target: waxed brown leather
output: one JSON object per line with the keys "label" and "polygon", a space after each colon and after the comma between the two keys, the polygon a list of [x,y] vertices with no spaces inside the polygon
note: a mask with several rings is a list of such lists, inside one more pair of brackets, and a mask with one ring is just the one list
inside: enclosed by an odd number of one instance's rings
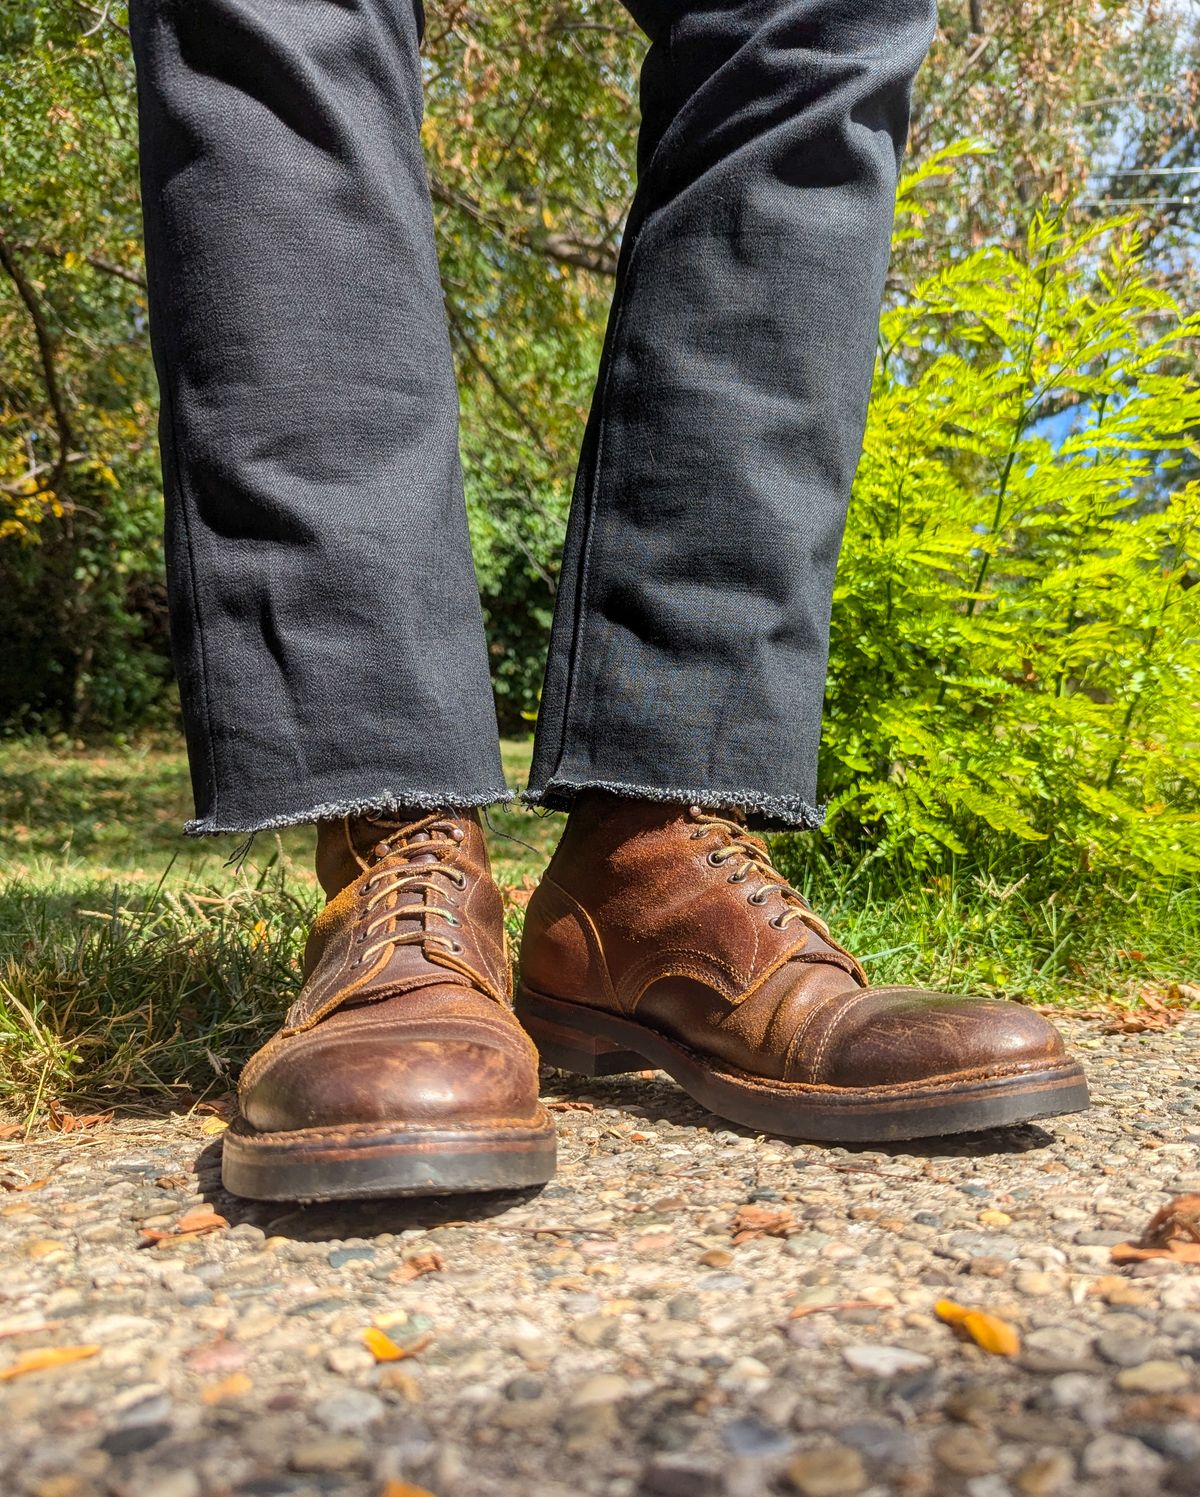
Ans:
{"label": "waxed brown leather", "polygon": [[635,1021],[725,1066],[775,1081],[853,1088],[924,1083],[932,1079],[1036,1069],[1063,1061],[1064,1047],[1056,1030],[1038,1014],[1016,1003],[950,996],[902,986],[871,988],[863,969],[770,865],[765,843],[716,815],[693,809],[590,794],[579,797],[547,872],[528,904],[521,956],[522,984],[534,994],[611,1013]]}
{"label": "waxed brown leather", "polygon": [[329,901],[314,923],[305,951],[305,981],[279,1032],[246,1063],[239,1088],[242,1116],[253,1129],[268,1132],[377,1123],[480,1127],[510,1125],[539,1116],[536,1052],[514,1017],[501,896],[491,876],[486,847],[476,812],[437,813],[400,820],[361,818],[318,825],[317,870]]}

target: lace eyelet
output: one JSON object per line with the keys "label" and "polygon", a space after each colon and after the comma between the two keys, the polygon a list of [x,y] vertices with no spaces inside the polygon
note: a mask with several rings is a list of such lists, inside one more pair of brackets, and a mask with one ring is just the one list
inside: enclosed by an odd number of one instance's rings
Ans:
{"label": "lace eyelet", "polygon": [[750,893],[747,897],[748,903],[758,906],[764,905],[767,901],[767,891],[763,888]]}
{"label": "lace eyelet", "polygon": [[451,914],[446,917],[448,924],[455,927],[461,926],[461,921],[455,916]]}
{"label": "lace eyelet", "polygon": [[464,948],[461,943],[455,940],[451,940],[444,943],[444,948],[448,954],[455,955],[462,955]]}
{"label": "lace eyelet", "polygon": [[717,867],[722,866],[725,860],[721,849],[715,849],[707,855],[706,861],[710,866]]}

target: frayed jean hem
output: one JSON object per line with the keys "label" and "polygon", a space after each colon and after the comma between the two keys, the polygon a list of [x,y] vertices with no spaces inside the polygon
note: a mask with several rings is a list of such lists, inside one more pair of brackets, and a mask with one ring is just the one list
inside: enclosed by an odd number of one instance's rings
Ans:
{"label": "frayed jean hem", "polygon": [[523,804],[559,811],[569,811],[577,795],[586,791],[597,791],[619,796],[680,805],[695,805],[707,810],[738,809],[745,814],[750,825],[765,830],[816,830],[825,823],[825,809],[798,797],[772,795],[744,788],[725,790],[653,787],[599,779],[572,781],[553,778],[541,788],[530,787],[519,796]]}
{"label": "frayed jean hem", "polygon": [[407,791],[401,794],[387,789],[366,797],[318,804],[308,808],[264,818],[227,818],[212,816],[188,821],[184,827],[184,833],[192,838],[230,834],[246,836],[292,826],[371,814],[400,812],[412,810],[429,812],[441,809],[469,809],[510,802],[516,799],[515,793],[506,787],[481,791],[477,794]]}

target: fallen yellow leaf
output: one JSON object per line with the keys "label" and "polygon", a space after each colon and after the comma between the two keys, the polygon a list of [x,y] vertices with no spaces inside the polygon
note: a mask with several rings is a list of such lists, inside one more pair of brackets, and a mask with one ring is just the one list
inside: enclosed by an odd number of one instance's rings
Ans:
{"label": "fallen yellow leaf", "polygon": [[224,1120],[217,1116],[210,1116],[205,1118],[201,1126],[202,1134],[211,1136],[223,1133],[230,1125]]}
{"label": "fallen yellow leaf", "polygon": [[969,1309],[948,1300],[938,1300],[935,1305],[935,1314],[946,1323],[958,1326],[967,1336],[989,1354],[1014,1357],[1020,1350],[1020,1339],[1017,1331],[1011,1324],[985,1311]]}
{"label": "fallen yellow leaf", "polygon": [[232,1398],[239,1397],[250,1391],[253,1385],[251,1380],[245,1373],[237,1372],[202,1389],[201,1398],[203,1403],[210,1405]]}
{"label": "fallen yellow leaf", "polygon": [[384,1485],[379,1497],[434,1497],[434,1495],[426,1489],[398,1479],[390,1479]]}
{"label": "fallen yellow leaf", "polygon": [[92,1357],[101,1350],[100,1345],[91,1344],[75,1346],[37,1349],[26,1352],[11,1366],[0,1371],[0,1381],[5,1381],[22,1375],[76,1362]]}
{"label": "fallen yellow leaf", "polygon": [[402,1360],[416,1355],[432,1342],[432,1336],[427,1334],[405,1347],[398,1345],[384,1332],[376,1327],[370,1327],[362,1332],[362,1339],[364,1344],[378,1362],[388,1362]]}

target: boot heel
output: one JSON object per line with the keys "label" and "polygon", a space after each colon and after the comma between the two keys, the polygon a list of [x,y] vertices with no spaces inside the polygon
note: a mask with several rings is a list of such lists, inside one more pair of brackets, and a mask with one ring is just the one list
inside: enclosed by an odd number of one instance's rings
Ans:
{"label": "boot heel", "polygon": [[590,1034],[557,1020],[552,1020],[537,1012],[524,994],[518,994],[514,1007],[518,1018],[535,1045],[544,1064],[583,1076],[599,1077],[649,1069],[649,1063],[639,1055],[599,1036]]}

